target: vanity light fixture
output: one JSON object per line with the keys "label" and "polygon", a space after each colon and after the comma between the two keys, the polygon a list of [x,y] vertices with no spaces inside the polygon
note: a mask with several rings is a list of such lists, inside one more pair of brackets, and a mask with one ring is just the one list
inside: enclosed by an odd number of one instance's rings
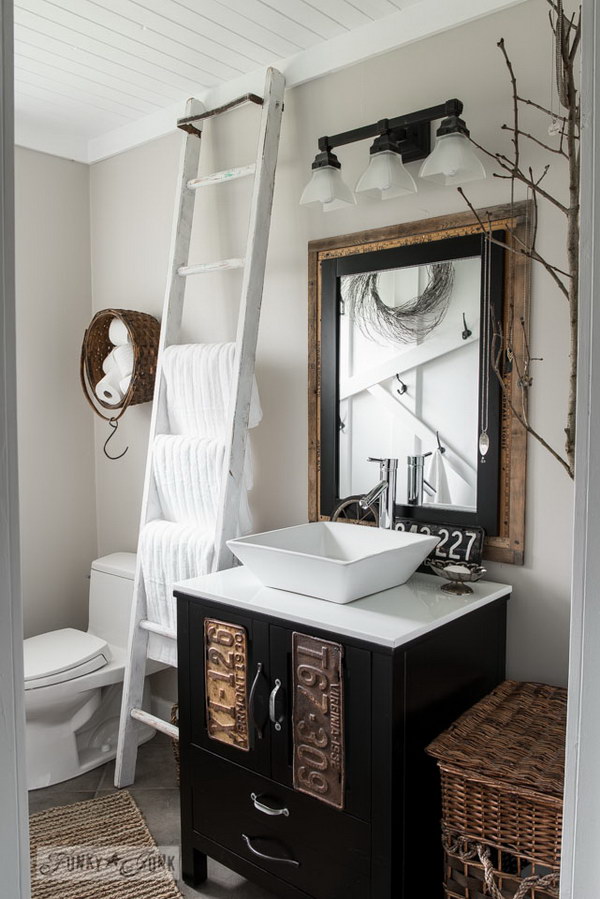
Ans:
{"label": "vanity light fixture", "polygon": [[371,157],[367,168],[357,181],[354,192],[378,199],[394,198],[417,192],[417,186],[413,178],[404,166],[399,146],[389,131],[375,139],[370,149]]}
{"label": "vanity light fixture", "polygon": [[472,181],[481,180],[486,177],[485,167],[475,153],[468,139],[469,132],[463,119],[455,114],[444,119],[436,133],[437,140],[435,148],[422,165],[419,174],[420,178],[444,185],[459,185]]}
{"label": "vanity light fixture", "polygon": [[305,187],[300,200],[301,205],[316,207],[321,205],[328,211],[355,204],[355,199],[351,188],[343,181],[340,171],[341,165],[336,155],[328,148],[316,156],[312,166],[313,173],[311,179]]}
{"label": "vanity light fixture", "polygon": [[[390,119],[384,119],[372,124],[334,135],[320,137],[318,143],[319,151],[312,165],[313,173],[301,196],[300,205],[321,206],[325,212],[356,203],[353,192],[342,179],[340,162],[333,152],[334,148],[375,137],[370,151],[369,165],[358,180],[355,189],[356,193],[383,199],[408,195],[417,191],[416,182],[405,167],[405,163],[425,159],[420,172],[422,178],[446,185],[456,185],[486,177],[485,169],[468,141],[469,132],[461,116],[464,104],[456,98],[442,104]],[[437,119],[444,119],[436,133],[438,142],[431,153],[431,123]]]}

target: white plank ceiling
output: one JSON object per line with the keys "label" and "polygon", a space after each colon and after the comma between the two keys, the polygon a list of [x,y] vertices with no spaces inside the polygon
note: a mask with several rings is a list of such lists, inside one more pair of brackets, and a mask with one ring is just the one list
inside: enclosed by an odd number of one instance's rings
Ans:
{"label": "white plank ceiling", "polygon": [[[440,20],[444,28],[523,0],[328,0],[325,4],[307,0],[15,0],[15,92],[17,142],[90,162],[165,131],[160,113],[181,105],[187,96],[194,95],[207,102],[218,96],[243,92],[244,82],[264,72],[265,66],[288,60],[296,66],[295,83],[323,74],[323,45],[331,45],[329,69],[338,68],[365,56],[362,45],[378,53],[406,41],[406,30],[411,18],[418,31],[412,39],[425,36],[419,19],[429,6],[447,7]],[[448,7],[455,7],[455,15],[448,20]],[[380,51],[378,41],[387,34]],[[398,32],[390,43],[389,32]],[[338,53],[340,63],[332,65]]]}

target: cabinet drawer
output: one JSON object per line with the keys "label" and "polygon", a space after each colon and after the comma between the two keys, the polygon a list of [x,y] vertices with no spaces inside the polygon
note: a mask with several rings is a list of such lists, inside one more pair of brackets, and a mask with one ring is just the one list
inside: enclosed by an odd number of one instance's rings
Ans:
{"label": "cabinet drawer", "polygon": [[303,890],[316,899],[368,899],[370,892],[370,828],[368,824],[211,754],[192,747],[190,755],[190,776],[192,787],[192,818],[194,831],[217,842],[230,851]]}

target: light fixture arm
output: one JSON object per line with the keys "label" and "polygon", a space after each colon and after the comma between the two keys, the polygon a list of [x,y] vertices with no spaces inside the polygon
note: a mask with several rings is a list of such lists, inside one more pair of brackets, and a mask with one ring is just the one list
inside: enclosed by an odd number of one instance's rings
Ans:
{"label": "light fixture arm", "polygon": [[463,130],[464,122],[459,118],[463,110],[463,102],[455,98],[438,105],[388,119],[382,119],[377,122],[348,131],[332,135],[326,135],[319,138],[318,145],[321,154],[330,154],[334,148],[356,142],[389,134],[390,140],[397,144],[404,161],[413,161],[426,157],[430,151],[430,123],[435,120],[451,118],[456,120],[456,129]]}

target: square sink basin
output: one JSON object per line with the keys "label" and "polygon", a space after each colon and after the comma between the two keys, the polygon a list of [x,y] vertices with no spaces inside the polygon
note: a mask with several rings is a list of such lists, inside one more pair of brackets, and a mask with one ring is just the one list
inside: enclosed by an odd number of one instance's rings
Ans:
{"label": "square sink basin", "polygon": [[348,603],[361,597],[402,584],[409,578],[439,542],[438,537],[337,522],[315,522],[229,540],[228,546],[238,559],[266,586],[315,597],[337,603]]}

